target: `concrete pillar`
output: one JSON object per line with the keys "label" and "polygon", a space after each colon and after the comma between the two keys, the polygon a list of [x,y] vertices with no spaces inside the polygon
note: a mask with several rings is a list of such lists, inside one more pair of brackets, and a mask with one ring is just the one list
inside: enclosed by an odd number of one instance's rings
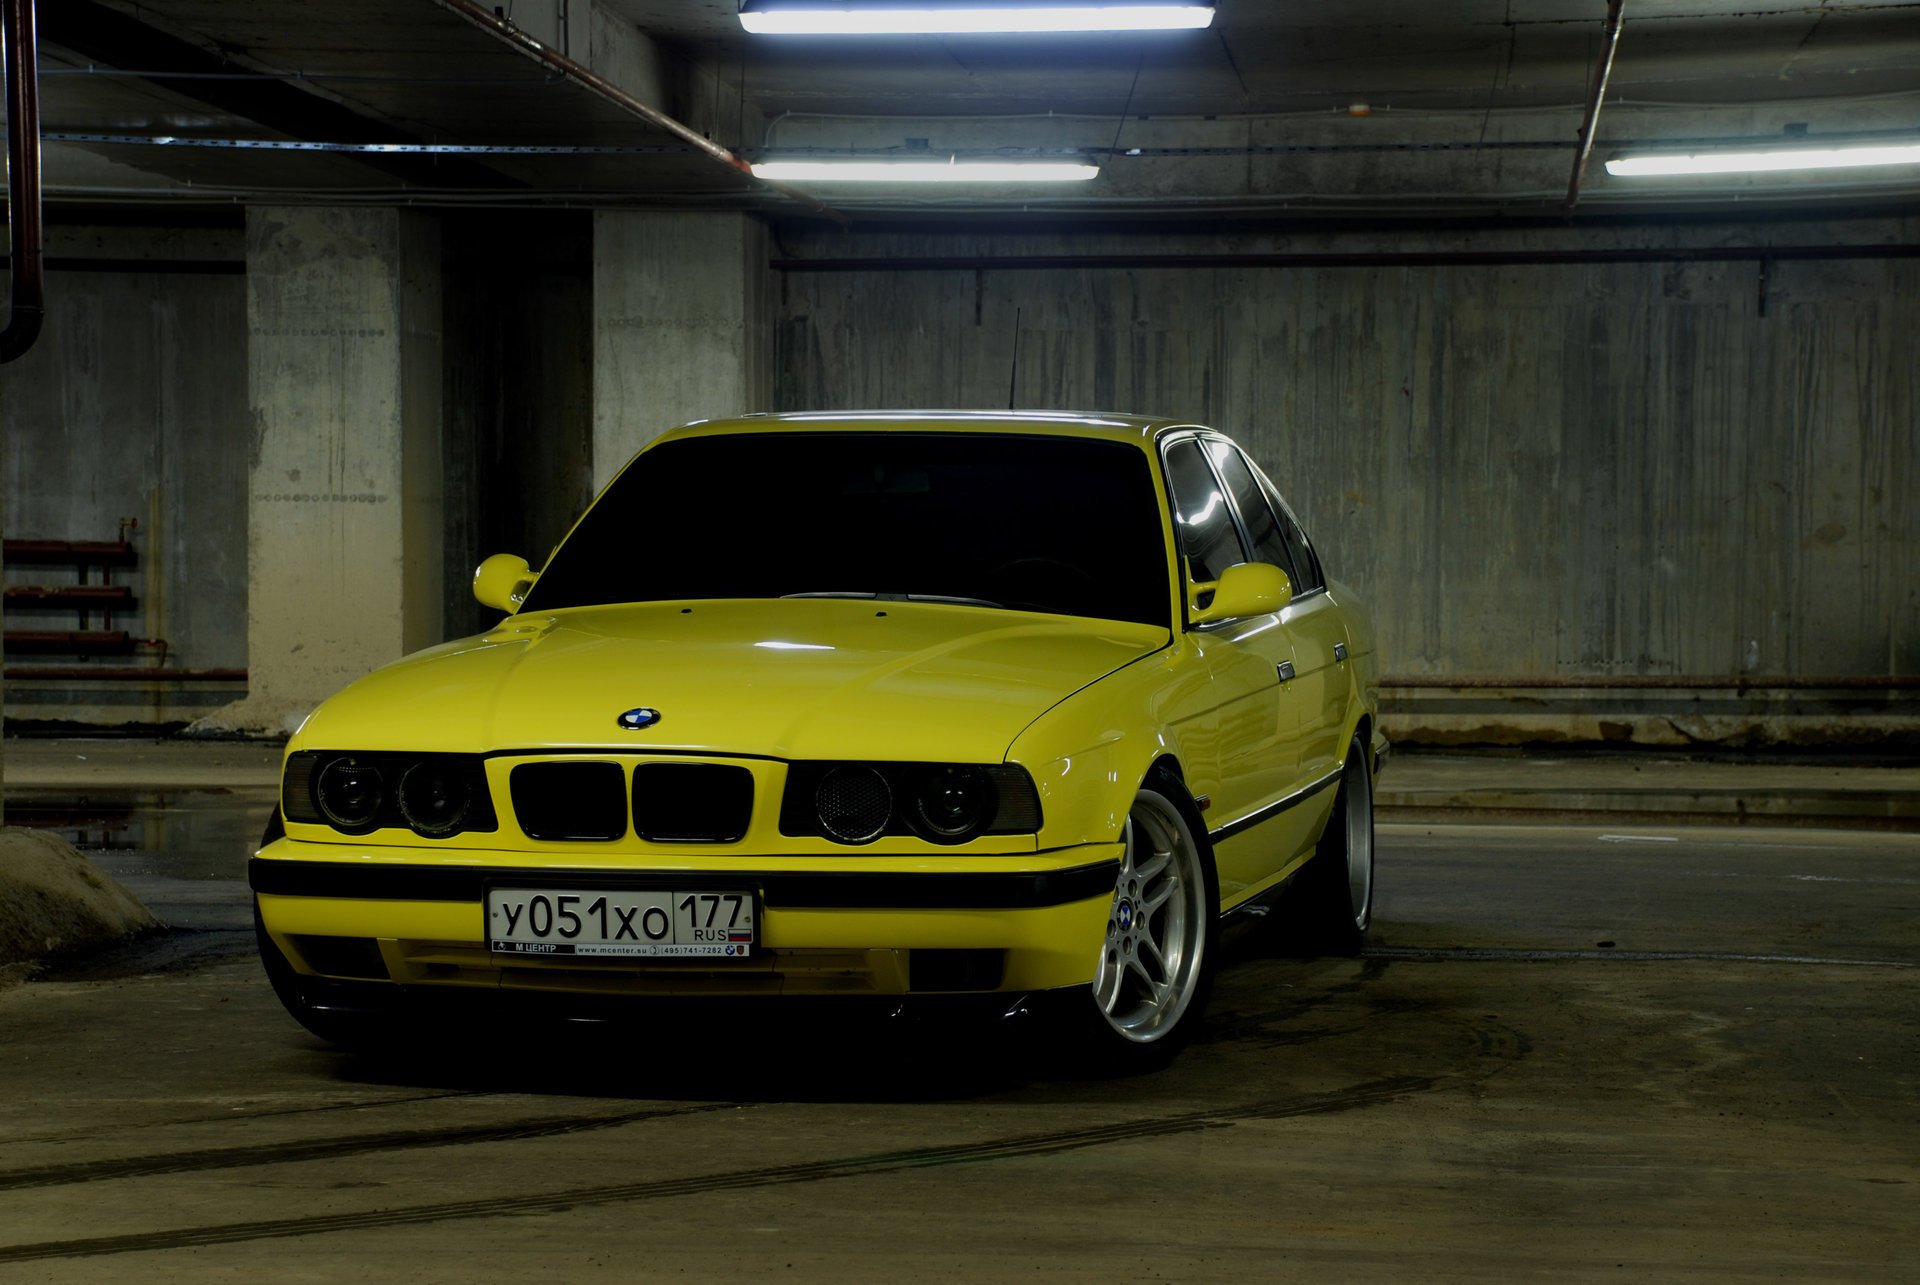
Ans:
{"label": "concrete pillar", "polygon": [[438,641],[442,611],[441,304],[439,228],[426,215],[389,209],[249,208],[247,217],[249,399],[252,428],[248,513],[248,697],[196,725],[202,730],[291,731],[314,705],[349,681],[403,654]]}
{"label": "concrete pillar", "polygon": [[749,215],[602,211],[594,216],[594,376],[593,471],[597,490],[647,441],[679,423],[768,408],[771,379],[771,323],[765,226]]}

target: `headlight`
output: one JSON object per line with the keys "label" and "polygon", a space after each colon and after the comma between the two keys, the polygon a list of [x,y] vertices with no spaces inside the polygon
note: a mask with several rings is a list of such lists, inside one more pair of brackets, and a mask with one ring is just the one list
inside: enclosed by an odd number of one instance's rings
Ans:
{"label": "headlight", "polygon": [[893,793],[884,775],[874,767],[862,765],[841,765],[826,771],[814,792],[814,804],[820,827],[830,836],[844,843],[859,844],[869,842],[884,833],[893,812]]}
{"label": "headlight", "polygon": [[477,755],[334,751],[302,751],[287,757],[280,806],[285,822],[328,826],[343,833],[359,835],[385,828],[406,828],[423,837],[438,839],[464,832],[497,830],[481,758]]}
{"label": "headlight", "polygon": [[403,818],[415,832],[428,837],[444,836],[459,830],[468,813],[472,795],[468,774],[442,760],[424,760],[407,769],[399,782],[398,803]]}
{"label": "headlight", "polygon": [[911,835],[942,845],[962,844],[982,835],[1036,833],[1042,824],[1038,792],[1024,769],[1010,764],[848,763],[790,763],[780,819],[780,832],[790,836],[824,836],[845,844],[865,844],[885,835]]}
{"label": "headlight", "polygon": [[942,841],[957,842],[973,836],[993,820],[998,804],[997,790],[981,769],[969,766],[942,766],[928,771],[912,798],[912,822],[927,837]]}
{"label": "headlight", "polygon": [[326,820],[336,828],[351,832],[374,829],[385,798],[385,783],[379,769],[356,758],[342,756],[327,764],[314,783],[314,799]]}

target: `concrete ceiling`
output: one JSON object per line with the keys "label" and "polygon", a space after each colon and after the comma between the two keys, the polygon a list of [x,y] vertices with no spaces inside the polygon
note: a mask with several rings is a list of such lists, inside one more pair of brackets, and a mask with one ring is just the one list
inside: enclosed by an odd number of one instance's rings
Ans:
{"label": "concrete ceiling", "polygon": [[[743,33],[732,0],[518,0],[497,4],[504,32],[450,0],[41,0],[43,123],[50,200],[78,202],[390,201],[484,204],[649,204],[807,212],[809,206],[744,174],[712,151],[753,159],[774,152],[1081,155],[1102,165],[1100,178],[1067,191],[812,188],[810,195],[843,211],[958,215],[1045,211],[1068,215],[1520,216],[1561,212],[1603,29],[1605,0],[1222,0],[1212,30],[1166,35],[778,40]],[[1791,205],[1835,212],[1920,205],[1920,173],[1875,170],[1757,179],[1632,181],[1607,177],[1597,161],[1627,145],[1920,133],[1920,5],[1908,0],[1625,0],[1625,25],[1578,210],[1585,215]]]}

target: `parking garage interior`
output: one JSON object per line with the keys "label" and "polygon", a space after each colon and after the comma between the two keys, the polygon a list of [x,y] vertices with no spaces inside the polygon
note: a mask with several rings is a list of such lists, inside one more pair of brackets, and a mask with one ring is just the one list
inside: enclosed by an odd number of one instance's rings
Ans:
{"label": "parking garage interior", "polygon": [[[768,37],[742,25],[761,0],[342,1],[7,0],[10,164],[7,363],[0,370],[6,601],[4,800],[10,837],[0,875],[0,1275],[83,1280],[117,1267],[149,1277],[650,1278],[691,1270],[826,1279],[1485,1277],[1494,1274],[1902,1279],[1920,1255],[1915,967],[1920,966],[1920,165],[1907,162],[1648,177],[1610,171],[1624,157],[1920,148],[1920,10],[1902,1],[1218,0],[1204,28],[1164,32]],[[1378,905],[1359,959],[1304,957],[1256,930],[1236,936],[1196,1044],[1158,1075],[1094,1079],[1053,1070],[1017,1019],[987,1033],[913,1021],[818,1028],[784,1015],[536,1041],[511,1029],[398,1059],[330,1050],[285,1019],[258,971],[244,865],[277,798],[280,746],[319,701],[379,664],[494,624],[469,587],[488,554],[543,559],[633,452],[675,424],[742,413],[872,408],[1116,411],[1170,415],[1231,433],[1276,481],[1334,575],[1370,605],[1381,651]],[[1091,166],[1074,184],[760,178],[768,162],[924,162]],[[83,914],[50,910],[76,879],[100,895]]]}

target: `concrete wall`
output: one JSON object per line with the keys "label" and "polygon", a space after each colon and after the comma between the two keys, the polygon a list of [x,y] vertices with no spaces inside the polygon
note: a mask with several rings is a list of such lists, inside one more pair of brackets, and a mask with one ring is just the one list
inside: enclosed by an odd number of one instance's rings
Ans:
{"label": "concrete wall", "polygon": [[[765,268],[770,252],[786,258],[1591,249],[1892,244],[1920,242],[1920,222],[1781,223],[1389,235],[849,234],[795,222],[774,238],[745,216],[576,212],[414,216],[373,239],[401,254],[398,273],[370,249],[366,277],[384,321],[357,323],[334,297],[314,324],[331,331],[399,327],[369,350],[406,404],[394,417],[442,425],[397,457],[394,487],[420,500],[391,543],[430,552],[397,565],[392,591],[429,605],[406,631],[395,599],[348,598],[395,627],[354,669],[483,623],[464,586],[477,557],[504,549],[540,561],[598,483],[653,434],[684,419],[755,409],[1007,405],[1108,409],[1187,415],[1240,436],[1287,491],[1334,569],[1374,606],[1390,672],[1424,684],[1497,676],[1532,684],[1697,677],[1752,686],[1738,697],[1660,697],[1635,689],[1404,689],[1394,700],[1455,702],[1429,727],[1469,740],[1528,705],[1551,713],[1549,734],[1648,739],[1717,735],[1703,719],[1725,716],[1752,728],[1778,712],[1767,683],[1920,673],[1920,434],[1920,260],[1434,266],[977,268],[819,273]],[[247,462],[258,445],[247,416],[247,279],[228,271],[53,274],[49,327],[38,351],[0,374],[8,534],[110,539],[122,517],[139,518],[141,633],[168,637],[176,665],[245,666]],[[155,257],[239,266],[239,230],[56,229],[55,254]],[[1913,715],[1838,689],[1797,701],[1833,728]],[[308,415],[325,371],[290,385],[288,410]],[[318,360],[312,335],[254,362]],[[288,271],[309,269],[310,245],[289,249]]]}
{"label": "concrete wall", "polygon": [[593,346],[593,447],[595,488],[602,487],[633,454],[659,433],[684,422],[767,408],[771,339],[765,226],[749,216],[603,211],[594,215]]}
{"label": "concrete wall", "polygon": [[482,557],[501,552],[520,554],[539,567],[592,498],[592,215],[578,211],[513,214],[491,211],[443,221],[446,250],[445,296],[446,520],[444,570],[445,632],[450,638],[480,631],[499,618],[471,596],[471,576]]}
{"label": "concrete wall", "polygon": [[[166,642],[164,670],[235,668],[247,664],[245,286],[240,230],[55,226],[49,232],[48,251],[57,258],[113,257],[133,265],[126,271],[50,271],[47,322],[35,349],[0,373],[0,440],[4,442],[5,532],[10,537],[111,541],[124,529],[139,562],[114,579],[135,589],[135,609],[115,616],[114,627]],[[184,722],[235,695],[237,683],[15,683],[6,692],[10,719],[97,722]],[[74,629],[75,615],[13,608],[9,622],[17,629]],[[17,568],[6,573],[9,583],[72,583],[75,573],[51,568]],[[135,657],[103,663],[160,665],[161,648],[141,647]],[[73,657],[19,657],[12,664],[73,664]]]}
{"label": "concrete wall", "polygon": [[[249,425],[246,234],[238,225],[222,228],[52,227],[48,252],[58,259],[125,262],[129,271],[52,271],[47,329],[29,357],[0,371],[0,438],[5,444],[5,530],[12,537],[112,539],[125,521],[140,564],[115,579],[136,589],[136,608],[113,623],[169,643],[163,667],[158,648],[143,648],[133,663],[156,665],[155,681],[21,680],[7,690],[8,723],[71,722],[91,726],[184,724],[245,695],[245,679],[180,682],[157,677],[181,669],[244,669],[248,663],[248,463],[262,447]],[[580,212],[488,213],[419,216],[401,276],[378,287],[393,293],[398,330],[390,335],[286,335],[295,358],[341,347],[287,397],[314,413],[359,377],[331,370],[353,338],[397,361],[402,422],[439,424],[413,436],[400,464],[399,492],[430,499],[414,507],[398,542],[430,552],[403,561],[401,593],[430,604],[397,650],[479,630],[494,619],[470,596],[470,575],[482,556],[506,549],[540,561],[591,499],[591,215]],[[73,614],[16,610],[14,628],[72,628]],[[71,571],[24,567],[7,575],[12,583],[69,583]],[[71,657],[13,657],[14,663],[72,665]],[[318,238],[288,252],[292,260],[322,248]],[[337,442],[341,468],[361,448]],[[271,497],[303,490],[290,483],[262,490]],[[438,259],[430,241],[437,225],[445,248]],[[350,306],[324,306],[336,325]]]}
{"label": "concrete wall", "polygon": [[442,639],[443,516],[441,247],[438,222],[410,210],[255,207],[247,212],[247,378],[250,423],[248,696],[199,724],[204,730],[278,733],[292,730],[319,701],[370,669]]}
{"label": "concrete wall", "polygon": [[[1688,263],[1521,266],[783,272],[776,397],[781,409],[869,406],[1006,406],[1011,376],[1014,404],[1186,415],[1234,434],[1252,449],[1294,504],[1334,570],[1373,604],[1390,672],[1411,675],[1707,675],[1915,675],[1920,664],[1920,434],[1920,260]],[[1648,245],[1824,244],[1915,240],[1915,224],[1782,225],[1728,228],[1378,238],[782,237],[794,257],[1446,249],[1482,251]]]}

